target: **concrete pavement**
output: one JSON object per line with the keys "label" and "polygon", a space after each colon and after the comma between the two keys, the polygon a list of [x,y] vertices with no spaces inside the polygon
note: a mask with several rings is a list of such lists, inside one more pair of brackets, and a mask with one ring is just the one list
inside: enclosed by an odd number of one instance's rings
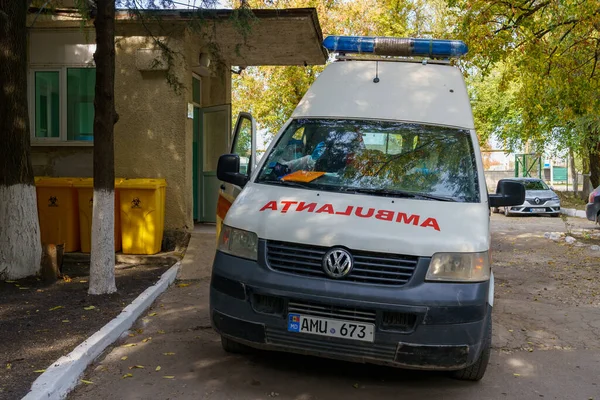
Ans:
{"label": "concrete pavement", "polygon": [[[88,370],[84,379],[94,383],[80,385],[70,399],[266,399],[273,398],[295,400],[361,398],[370,399],[418,399],[422,398],[474,400],[495,399],[547,399],[600,400],[600,314],[593,281],[597,281],[597,260],[578,267],[575,263],[582,263],[586,249],[572,249],[543,239],[543,231],[561,231],[561,219],[520,219],[494,215],[495,264],[498,285],[494,318],[494,350],[487,374],[480,383],[459,382],[439,374],[348,363],[303,356],[255,351],[248,355],[229,355],[221,349],[219,338],[210,327],[208,309],[209,268],[198,268],[195,281],[181,281],[160,297],[122,342]],[[558,279],[564,273],[591,281],[589,287]]]}

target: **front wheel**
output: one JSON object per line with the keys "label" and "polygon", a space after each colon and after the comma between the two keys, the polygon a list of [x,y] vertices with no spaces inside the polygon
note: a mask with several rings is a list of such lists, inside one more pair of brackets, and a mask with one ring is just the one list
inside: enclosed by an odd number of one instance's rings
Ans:
{"label": "front wheel", "polygon": [[483,348],[478,359],[474,364],[466,368],[452,372],[452,376],[454,379],[470,381],[478,381],[482,379],[485,374],[489,361],[491,353],[492,329],[492,323],[490,315],[488,325],[487,334],[484,340]]}

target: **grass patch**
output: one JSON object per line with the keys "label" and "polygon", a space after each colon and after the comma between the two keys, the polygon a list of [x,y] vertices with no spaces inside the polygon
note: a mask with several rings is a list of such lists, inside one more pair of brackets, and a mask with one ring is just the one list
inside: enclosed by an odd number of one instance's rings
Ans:
{"label": "grass patch", "polygon": [[556,191],[556,193],[559,197],[561,202],[561,208],[571,208],[585,211],[587,201],[575,196],[573,192],[568,192]]}

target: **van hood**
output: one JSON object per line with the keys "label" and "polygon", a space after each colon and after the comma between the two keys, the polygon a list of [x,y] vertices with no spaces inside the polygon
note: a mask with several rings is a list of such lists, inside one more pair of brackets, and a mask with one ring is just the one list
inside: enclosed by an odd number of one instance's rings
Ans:
{"label": "van hood", "polygon": [[320,246],[343,246],[351,249],[428,257],[438,252],[476,252],[488,250],[490,242],[489,223],[489,209],[486,203],[460,203],[385,197],[357,194],[352,194],[276,186],[267,184],[249,183],[228,210],[224,223],[233,227],[254,232],[262,239],[308,244]]}

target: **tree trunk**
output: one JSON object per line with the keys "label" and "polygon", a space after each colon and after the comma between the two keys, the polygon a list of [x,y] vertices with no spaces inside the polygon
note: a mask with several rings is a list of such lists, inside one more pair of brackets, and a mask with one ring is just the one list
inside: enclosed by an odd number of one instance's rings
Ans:
{"label": "tree trunk", "polygon": [[42,253],[32,164],[30,158],[30,134],[27,95],[27,36],[26,21],[28,6],[28,1],[0,0],[0,188],[0,279],[16,279],[34,275],[39,271]]}
{"label": "tree trunk", "polygon": [[[589,151],[590,180],[592,188],[596,188],[600,183],[600,141],[595,140]],[[596,135],[593,136],[596,137]]]}
{"label": "tree trunk", "polygon": [[116,292],[114,269],[115,265],[114,226],[114,125],[117,119],[114,100],[115,52],[114,40],[115,16],[115,0],[96,0],[97,13],[94,22],[96,33],[96,51],[94,55],[96,66],[94,133],[94,151],[93,155],[94,163],[94,195],[92,229],[92,239],[89,294],[104,294]]}
{"label": "tree trunk", "polygon": [[572,148],[569,148],[569,159],[570,171],[572,178],[572,190],[574,194],[575,197],[577,197],[578,191],[578,178],[576,169],[575,164],[575,160],[574,153]]}

